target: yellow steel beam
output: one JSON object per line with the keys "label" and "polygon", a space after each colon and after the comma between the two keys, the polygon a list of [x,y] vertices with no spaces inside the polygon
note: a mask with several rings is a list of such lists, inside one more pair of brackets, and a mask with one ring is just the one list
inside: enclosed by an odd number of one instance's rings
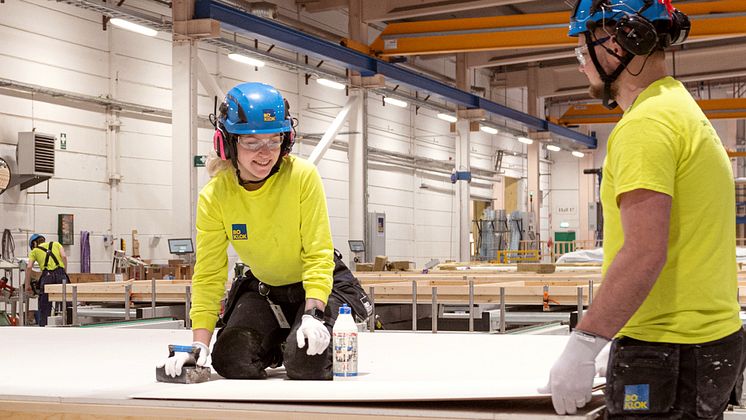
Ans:
{"label": "yellow steel beam", "polygon": [[[576,45],[577,39],[567,36],[568,12],[555,12],[551,13],[426,21],[389,24],[370,46],[371,51],[378,56],[397,56],[434,54],[527,48],[566,46]],[[746,35],[746,0],[720,0],[720,1],[683,4],[679,8],[692,19],[691,38]],[[737,13],[737,16],[714,17],[726,13]]]}
{"label": "yellow steel beam", "polygon": [[[598,104],[593,104],[589,105],[573,105],[556,122],[561,125],[574,125],[597,124],[615,123],[619,121],[623,113],[620,108],[609,110]],[[719,99],[703,100],[697,101],[707,117],[710,119],[741,119],[746,118],[746,98],[737,98],[735,99]]]}

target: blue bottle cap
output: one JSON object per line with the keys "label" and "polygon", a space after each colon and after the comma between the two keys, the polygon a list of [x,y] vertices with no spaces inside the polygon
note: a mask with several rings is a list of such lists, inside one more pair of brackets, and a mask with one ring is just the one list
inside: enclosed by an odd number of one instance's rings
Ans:
{"label": "blue bottle cap", "polygon": [[339,314],[342,315],[347,315],[351,314],[351,309],[347,304],[343,304],[339,309]]}

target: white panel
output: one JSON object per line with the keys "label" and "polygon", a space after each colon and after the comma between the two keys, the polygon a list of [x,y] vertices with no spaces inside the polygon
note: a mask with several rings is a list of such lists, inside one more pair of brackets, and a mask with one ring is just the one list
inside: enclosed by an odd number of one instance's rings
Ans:
{"label": "white panel", "polygon": [[127,184],[142,184],[151,185],[172,186],[172,181],[171,162],[160,160],[120,158],[120,172],[123,177],[123,182]]}
{"label": "white panel", "polygon": [[[171,90],[171,68],[170,63],[161,63],[141,60],[122,55],[115,54],[112,58],[112,65],[116,70],[118,82],[124,82],[152,86],[167,90]],[[124,94],[127,88],[126,85],[120,85],[118,95]]]}
{"label": "white panel", "polygon": [[171,210],[171,190],[170,186],[165,186],[138,184],[128,184],[124,181],[120,187],[121,191],[120,200],[120,209],[132,209]]}
{"label": "white panel", "polygon": [[0,66],[0,77],[5,78],[24,83],[40,85],[50,88],[62,90],[73,91],[87,95],[97,96],[108,92],[108,79],[103,77],[86,74],[34,62],[27,58],[5,57],[3,66]]}
{"label": "white panel", "polygon": [[349,208],[346,199],[342,199],[332,198],[327,197],[327,202],[328,212],[330,217],[344,218],[348,217]]}
{"label": "white panel", "polygon": [[107,182],[106,162],[106,158],[101,156],[88,155],[60,150],[56,150],[55,155],[55,172],[54,179]]}
{"label": "white panel", "polygon": [[171,137],[172,133],[171,125],[162,123],[125,117],[120,118],[122,124],[120,129],[122,134],[127,133],[135,133],[149,135]]}
{"label": "white panel", "polygon": [[[87,45],[92,48],[107,50],[107,39],[102,35],[100,14],[60,3],[41,0],[4,2],[3,7],[3,12],[0,16],[0,24],[5,25],[26,32],[42,35],[54,39],[62,39],[74,44]],[[33,19],[28,19],[29,15],[33,16]]]}
{"label": "white panel", "polygon": [[171,65],[171,37],[165,34],[160,34],[156,37],[149,37],[115,27],[109,27],[111,39],[111,49],[112,53],[119,55],[132,57],[151,62]]}
{"label": "white panel", "polygon": [[[171,136],[154,135],[143,133],[135,133],[127,131],[120,131],[119,136],[119,148],[121,156],[126,157],[147,159],[150,160],[160,160],[170,162],[171,158]],[[213,143],[209,143],[210,147]],[[206,150],[203,154],[207,154]]]}
{"label": "white panel", "polygon": [[327,199],[332,198],[347,200],[348,194],[348,186],[347,182],[341,181],[333,180],[326,178],[328,179],[322,179],[324,186],[324,188]]}
{"label": "white panel", "polygon": [[[128,102],[165,109],[171,109],[171,90],[153,86],[148,86],[127,81],[119,80],[117,88],[117,99]],[[141,77],[147,78],[146,74]]]}
{"label": "white panel", "polygon": [[450,228],[452,224],[453,213],[447,209],[439,211],[437,210],[428,210],[418,209],[416,212],[416,220],[418,225],[423,226],[437,226]]}
{"label": "white panel", "polygon": [[121,211],[119,215],[119,223],[123,230],[128,233],[133,229],[137,229],[139,234],[150,235],[164,233],[164,227],[169,221],[173,217],[170,209],[162,209],[158,210],[150,208],[144,209],[129,209]]}
{"label": "white panel", "polygon": [[[0,39],[4,39],[0,46],[0,55],[25,58],[37,65],[57,69],[65,69],[85,73],[92,76],[108,77],[108,56],[105,50],[87,47],[88,41],[84,44],[74,44],[67,41],[13,28],[14,23],[8,22],[4,25],[5,17],[0,22]],[[33,19],[25,18],[19,20],[26,21]],[[32,83],[43,84],[38,81]]]}

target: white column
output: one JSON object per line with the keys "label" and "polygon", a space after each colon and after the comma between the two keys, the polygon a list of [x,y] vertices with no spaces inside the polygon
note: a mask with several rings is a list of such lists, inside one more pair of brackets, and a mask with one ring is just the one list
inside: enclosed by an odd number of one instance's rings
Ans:
{"label": "white column", "polygon": [[[469,217],[470,195],[469,183],[463,179],[456,182],[456,201],[457,212],[456,217],[459,235],[458,250],[458,257],[459,261],[466,262],[470,261],[470,248],[469,235],[471,227],[471,222]],[[459,120],[456,125],[458,136],[456,139],[456,152],[455,167],[458,172],[470,172],[470,125],[468,120]]]}
{"label": "white column", "polygon": [[350,94],[358,96],[355,107],[351,111],[349,115],[349,130],[354,133],[348,136],[349,141],[348,150],[348,187],[349,195],[348,199],[349,209],[349,239],[357,239],[366,240],[365,235],[364,228],[366,217],[364,213],[364,200],[366,189],[364,182],[364,157],[365,153],[363,115],[363,108],[362,104],[365,99],[362,91],[355,91]]}
{"label": "white column", "polygon": [[[528,211],[533,213],[533,229],[538,238],[541,230],[541,202],[542,197],[539,178],[540,168],[541,142],[535,141],[527,147],[527,196],[526,207]],[[534,116],[539,116],[538,107],[538,67],[535,65],[530,65],[528,71],[527,102],[527,113]],[[523,228],[528,232],[528,225]]]}
{"label": "white column", "polygon": [[[367,216],[366,196],[367,198],[366,158],[367,154],[366,117],[365,113],[366,109],[367,94],[363,89],[350,91],[350,96],[356,96],[357,100],[354,107],[350,111],[348,117],[349,132],[358,133],[348,136],[348,204],[349,208],[348,225],[348,238],[366,240],[365,227]],[[348,24],[349,39],[368,45],[368,25],[362,21],[363,0],[349,0],[348,7],[349,15]],[[351,254],[349,259],[353,259]]]}
{"label": "white column", "polygon": [[198,61],[196,41],[174,41],[172,49],[172,200],[172,225],[171,234],[178,237],[195,237],[196,173],[192,161],[197,149],[197,97]]}

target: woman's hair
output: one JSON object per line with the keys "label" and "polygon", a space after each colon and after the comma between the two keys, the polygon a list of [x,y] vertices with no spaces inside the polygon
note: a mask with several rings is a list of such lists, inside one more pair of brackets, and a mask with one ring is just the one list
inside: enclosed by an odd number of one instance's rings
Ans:
{"label": "woman's hair", "polygon": [[224,170],[229,170],[233,173],[235,170],[231,160],[223,160],[219,158],[214,150],[211,150],[208,155],[208,159],[206,165],[207,170],[210,177],[214,177]]}

